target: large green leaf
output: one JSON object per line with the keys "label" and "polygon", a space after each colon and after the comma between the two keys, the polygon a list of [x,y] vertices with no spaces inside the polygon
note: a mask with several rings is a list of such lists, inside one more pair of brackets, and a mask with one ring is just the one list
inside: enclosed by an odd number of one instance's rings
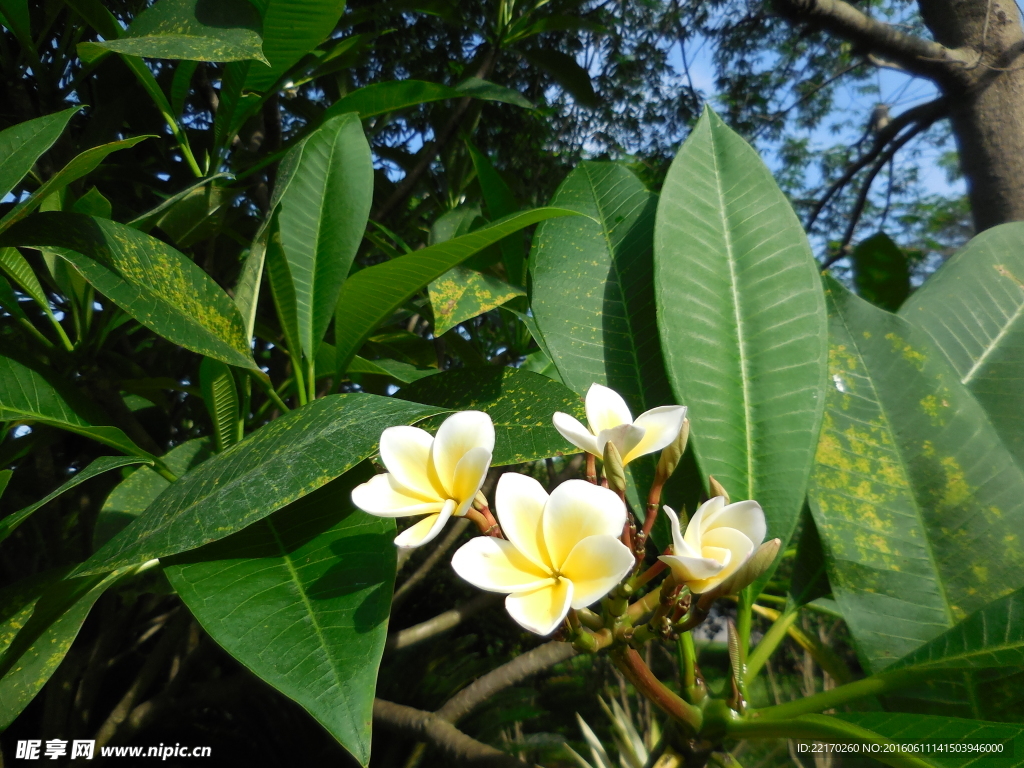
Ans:
{"label": "large green leaf", "polygon": [[19,43],[28,50],[35,51],[31,28],[31,19],[28,0],[0,0],[0,19],[14,34]]}
{"label": "large green leaf", "polygon": [[204,403],[210,416],[216,446],[220,452],[240,440],[239,430],[240,408],[237,386],[230,367],[219,361],[209,358],[204,358],[200,366],[200,386]]}
{"label": "large green leaf", "polygon": [[471,256],[516,231],[546,219],[577,215],[574,211],[551,207],[524,211],[462,236],[359,271],[345,283],[338,302],[335,331],[339,374],[344,373],[355,354],[376,328],[390,317],[402,304],[435,279]]}
{"label": "large green leaf", "polygon": [[28,367],[12,359],[0,355],[0,420],[36,422],[81,434],[125,453],[149,459],[155,458],[136,445],[118,428],[103,425],[104,415],[80,393],[49,375]]}
{"label": "large green leaf", "polygon": [[349,113],[328,120],[292,151],[299,155],[290,182],[280,198],[278,220],[281,242],[294,287],[299,335],[304,353],[312,359],[324,336],[336,306],[339,294],[351,267],[368,219],[373,193],[373,168],[370,150],[357,115]]}
{"label": "large green leaf", "polygon": [[0,659],[0,730],[7,728],[36,695],[60,664],[77,635],[91,608],[98,598],[123,575],[125,571],[116,571],[110,574],[56,581],[46,578],[37,580],[37,591],[19,590],[17,595],[3,594],[4,598],[21,597],[20,604],[11,608],[5,599],[3,613],[7,616],[0,624],[0,646],[7,645]]}
{"label": "large green leaf", "polygon": [[264,680],[302,705],[365,766],[370,759],[370,730],[377,671],[385,643],[395,571],[394,520],[371,516],[353,509],[349,496],[355,480],[366,480],[371,471],[353,471],[236,534],[165,562],[165,572],[175,589],[213,639]]}
{"label": "large green leaf", "polygon": [[76,575],[95,573],[190,550],[220,539],[246,527],[333,480],[375,452],[381,432],[389,426],[413,423],[438,412],[437,408],[366,394],[346,394],[321,398],[278,419],[189,472],[155,499],[146,511],[80,566]]}
{"label": "large green leaf", "polygon": [[465,267],[457,266],[429,284],[429,298],[434,314],[434,332],[438,337],[463,322],[492,310],[518,296],[525,296],[525,292],[497,278]]}
{"label": "large green leaf", "polygon": [[[147,509],[154,499],[170,485],[170,481],[151,468],[143,466],[135,470],[110,492],[97,516],[93,534],[93,549],[100,547]],[[161,458],[168,469],[176,476],[180,477],[213,455],[208,438],[196,438],[175,447]]]}
{"label": "large green leaf", "polygon": [[1024,467],[1024,222],[1001,225],[985,231],[973,239],[934,274],[913,294],[900,311],[900,315],[926,332],[951,362],[961,380],[981,403],[993,425],[1019,463]]}
{"label": "large green leaf", "polygon": [[356,90],[342,98],[326,111],[325,119],[348,112],[358,113],[361,120],[425,103],[471,96],[478,99],[508,103],[532,109],[532,104],[518,92],[478,78],[471,78],[455,87],[419,80],[391,81],[371,84]]}
{"label": "large green leaf", "polygon": [[1024,548],[1020,547],[1024,518],[1024,476],[977,403],[923,332],[896,316],[874,307],[829,279],[830,356],[826,411],[809,492],[811,508],[825,548],[833,592],[852,634],[865,667],[876,672],[943,632],[985,604],[1024,585]]}
{"label": "large green leaf", "polygon": [[[507,184],[492,164],[487,156],[478,150],[468,139],[466,143],[472,160],[489,218],[495,220],[511,214],[521,208]],[[526,267],[524,238],[521,232],[503,239],[499,243],[509,282],[516,285],[526,285]]]}
{"label": "large green leaf", "polygon": [[61,134],[73,115],[79,111],[82,107],[75,107],[18,124],[0,132],[0,199],[10,193],[30,170],[39,157],[49,149]]}
{"label": "large green leaf", "polygon": [[29,214],[49,195],[58,191],[95,170],[106,157],[113,152],[131,147],[151,136],[141,136],[110,143],[92,148],[78,155],[60,171],[49,179],[27,199],[21,202],[0,221],[0,232]]}
{"label": "large green leaf", "polygon": [[269,64],[262,51],[262,23],[258,12],[250,0],[159,0],[135,17],[125,32],[116,39],[98,43],[82,44],[135,56],[154,58],[220,62],[254,60]]}
{"label": "large green leaf", "polygon": [[680,402],[690,407],[693,446],[703,474],[714,474],[734,499],[757,499],[765,511],[769,536],[788,541],[799,518],[821,419],[827,352],[825,304],[817,266],[801,226],[787,200],[754,150],[708,108],[674,160],[663,187],[655,231],[655,282],[659,328],[668,374]]}
{"label": "large green leaf", "polygon": [[[504,465],[522,463],[580,451],[565,440],[552,425],[552,414],[557,411],[566,412],[580,419],[585,418],[581,399],[565,386],[543,375],[506,367],[486,367],[456,369],[430,376],[401,389],[397,397],[453,410],[482,410],[490,415],[495,427],[495,445],[492,465]],[[430,430],[437,428],[445,417],[437,415],[420,425]]]}
{"label": "large green leaf", "polygon": [[906,253],[901,249],[882,231],[857,244],[850,258],[853,268],[853,281],[858,294],[872,303],[890,311],[897,311],[909,295],[911,288],[910,271]]}
{"label": "large green leaf", "polygon": [[149,463],[146,459],[135,457],[100,457],[75,474],[58,488],[40,500],[18,511],[0,518],[0,542],[5,539],[34,512],[46,504],[85,481],[111,470],[134,464]]}
{"label": "large green leaf", "polygon": [[38,213],[9,229],[2,235],[2,244],[45,248],[56,253],[74,265],[95,288],[141,323],[163,337],[188,349],[240,367],[256,369],[242,319],[231,298],[197,265],[172,247],[133,228],[104,219],[64,212]]}

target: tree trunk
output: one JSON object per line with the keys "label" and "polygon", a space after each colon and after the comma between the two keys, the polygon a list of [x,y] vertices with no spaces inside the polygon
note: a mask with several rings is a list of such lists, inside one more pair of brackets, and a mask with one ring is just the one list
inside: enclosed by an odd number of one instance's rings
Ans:
{"label": "tree trunk", "polygon": [[1003,0],[918,0],[925,23],[937,41],[948,49],[973,50],[978,63],[952,67],[936,79],[950,104],[950,117],[959,152],[961,167],[966,178],[975,226],[978,231],[1009,221],[1024,220],[1024,54],[1024,34],[1016,4]]}

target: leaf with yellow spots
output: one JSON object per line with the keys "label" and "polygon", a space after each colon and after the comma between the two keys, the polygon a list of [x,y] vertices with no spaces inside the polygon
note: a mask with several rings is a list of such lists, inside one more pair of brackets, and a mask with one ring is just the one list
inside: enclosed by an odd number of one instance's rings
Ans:
{"label": "leaf with yellow spots", "polygon": [[877,672],[947,630],[977,608],[1024,585],[1024,550],[1016,541],[1024,525],[1024,475],[986,418],[982,409],[923,331],[857,297],[829,278],[826,283],[830,314],[830,363],[825,415],[809,491],[812,512],[825,548],[832,590],[849,626],[865,667]]}
{"label": "leaf with yellow spots", "polygon": [[978,235],[947,262],[914,293],[900,311],[900,315],[927,333],[953,365],[961,381],[975,396],[987,413],[990,421],[1020,465],[1024,466],[1024,223],[1016,222],[994,227]]}
{"label": "leaf with yellow spots", "polygon": [[256,370],[243,320],[233,301],[212,278],[186,256],[165,243],[130,227],[105,219],[67,212],[45,212],[36,214],[13,226],[2,235],[2,244],[46,248],[71,263],[93,287],[146,327],[175,344],[235,366]]}
{"label": "leaf with yellow spots", "polygon": [[429,284],[428,291],[435,318],[434,327],[435,336],[439,336],[463,322],[492,310],[518,296],[524,296],[526,292],[495,277],[464,267],[455,267]]}

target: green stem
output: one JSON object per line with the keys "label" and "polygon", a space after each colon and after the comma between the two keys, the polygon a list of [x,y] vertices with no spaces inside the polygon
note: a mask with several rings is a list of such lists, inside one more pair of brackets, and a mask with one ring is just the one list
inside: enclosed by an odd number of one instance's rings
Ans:
{"label": "green stem", "polygon": [[16,319],[20,325],[24,327],[36,341],[48,348],[53,348],[53,343],[32,324],[27,318],[20,317]]}
{"label": "green stem", "polygon": [[754,600],[753,587],[749,585],[739,593],[738,597],[736,626],[739,642],[739,652],[741,664],[745,666],[747,661],[752,622],[752,608]]}
{"label": "green stem", "polygon": [[306,375],[308,390],[308,401],[311,402],[316,399],[316,384],[315,361],[311,359],[306,359]]}
{"label": "green stem", "polygon": [[756,711],[759,721],[776,721],[830,709],[864,697],[886,693],[905,684],[917,676],[907,671],[883,673],[842,685],[833,689],[782,704],[761,709]]}
{"label": "green stem", "polygon": [[[291,410],[284,402],[273,386],[269,378],[250,371],[250,374],[268,397],[271,402],[280,409],[282,413],[286,413]],[[258,413],[253,417],[256,418],[262,413]]]}
{"label": "green stem", "polygon": [[[883,746],[892,745],[892,741],[872,731],[830,716],[820,715],[805,715],[794,719],[782,721],[759,719],[734,720],[727,723],[727,735],[740,739],[802,739],[826,742],[848,742],[852,741]],[[881,752],[869,754],[874,760],[900,768],[933,768],[932,764],[916,755],[899,752]]]}
{"label": "green stem", "polygon": [[244,437],[244,430],[246,419],[250,409],[251,401],[252,383],[250,377],[244,375],[242,383],[242,402],[236,426],[235,438],[236,442],[240,442]]}
{"label": "green stem", "polygon": [[755,679],[766,662],[771,656],[785,637],[789,629],[798,617],[798,611],[795,609],[787,613],[782,613],[775,621],[749,655],[746,666],[745,681],[748,685]]}
{"label": "green stem", "polygon": [[292,371],[295,382],[295,389],[300,408],[308,403],[308,395],[304,372],[305,366],[300,353],[290,353],[292,365]]}

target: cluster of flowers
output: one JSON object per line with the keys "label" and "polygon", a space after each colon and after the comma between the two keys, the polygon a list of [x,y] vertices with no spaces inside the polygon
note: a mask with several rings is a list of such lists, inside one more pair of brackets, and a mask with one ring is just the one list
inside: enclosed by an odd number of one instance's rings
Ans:
{"label": "cluster of flowers", "polygon": [[[538,481],[523,474],[507,473],[500,477],[495,492],[497,522],[491,518],[486,499],[479,493],[491,463],[496,432],[488,415],[476,410],[452,414],[433,436],[419,428],[403,426],[389,428],[381,434],[380,457],[388,471],[353,489],[353,503],[370,514],[392,517],[424,515],[423,519],[401,533],[394,542],[400,547],[419,547],[436,537],[449,518],[475,514],[489,535],[476,537],[456,551],[451,564],[460,577],[482,589],[507,594],[506,607],[511,617],[527,630],[543,635],[554,632],[571,610],[584,608],[603,598],[639,565],[633,551],[622,542],[629,517],[621,494],[586,480],[567,480],[548,494]],[[763,510],[755,500],[729,504],[719,495],[699,507],[683,534],[676,512],[664,506],[672,527],[671,553],[658,558],[670,567],[677,583],[686,585],[693,594],[701,594],[721,584],[746,562],[766,537]],[[588,392],[585,405],[589,429],[567,413],[554,413],[553,424],[566,439],[588,453],[604,459],[610,442],[623,466],[634,459],[666,448],[676,440],[684,426],[686,407],[666,406],[649,410],[634,420],[623,398],[612,390],[594,383]]]}

